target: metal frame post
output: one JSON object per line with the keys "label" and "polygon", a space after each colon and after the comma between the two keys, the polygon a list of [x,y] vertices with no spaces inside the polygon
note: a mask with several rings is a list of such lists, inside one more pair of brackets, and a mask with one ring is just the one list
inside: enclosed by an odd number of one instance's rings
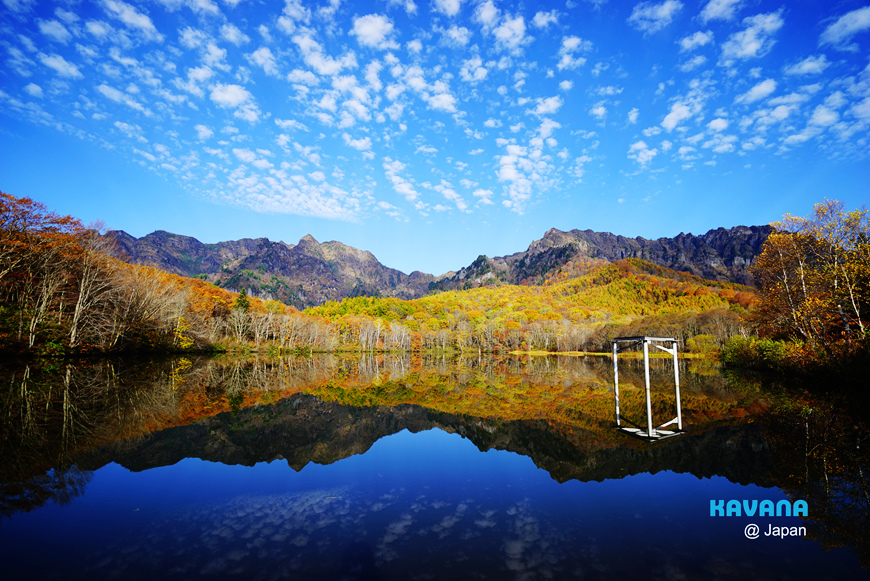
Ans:
{"label": "metal frame post", "polygon": [[679,367],[677,351],[677,342],[675,339],[672,344],[673,346],[673,357],[674,371],[675,391],[676,407],[677,417],[677,426],[679,430],[682,430],[681,408],[681,402],[679,378]]}
{"label": "metal frame post", "polygon": [[614,375],[615,405],[615,416],[617,428],[621,425],[620,419],[619,398],[618,362],[617,360],[618,354],[617,343],[612,341],[612,351]]}
{"label": "metal frame post", "polygon": [[648,437],[652,438],[653,431],[651,406],[650,381],[649,360],[649,341],[646,339],[643,340],[643,351],[645,374],[645,384],[646,402],[648,426]]}

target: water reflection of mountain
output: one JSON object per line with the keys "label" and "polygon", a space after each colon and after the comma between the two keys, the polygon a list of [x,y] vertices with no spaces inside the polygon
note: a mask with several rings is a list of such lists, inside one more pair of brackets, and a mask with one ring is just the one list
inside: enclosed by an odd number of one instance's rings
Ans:
{"label": "water reflection of mountain", "polygon": [[690,473],[698,477],[723,476],[736,483],[773,486],[770,475],[774,460],[764,440],[764,427],[759,422],[719,426],[669,442],[667,446],[642,444],[636,448],[618,445],[632,443],[624,434],[612,431],[612,439],[602,441],[599,435],[590,434],[579,447],[541,420],[519,420],[507,421],[444,413],[409,404],[363,408],[328,402],[307,394],[297,394],[270,406],[260,406],[222,414],[189,425],[166,429],[142,439],[119,442],[88,455],[79,465],[92,470],[112,460],[134,471],[170,465],[191,457],[227,464],[248,465],[282,459],[297,471],[309,463],[328,464],[366,451],[379,439],[405,429],[415,432],[436,428],[465,437],[483,452],[490,449],[506,450],[527,456],[559,482],[616,479],[635,474],[665,470]]}
{"label": "water reflection of mountain", "polygon": [[[782,488],[795,497],[811,499],[813,527],[809,533],[827,546],[853,545],[868,556],[865,525],[870,519],[868,429],[848,402],[795,391],[776,392],[757,382],[725,377],[708,363],[693,361],[680,363],[686,435],[653,446],[614,431],[610,359],[484,357],[457,359],[399,356],[327,357],[265,360],[96,361],[52,369],[5,369],[0,386],[0,518],[52,501],[64,502],[85,491],[90,472],[113,460],[133,470],[169,465],[188,457],[241,465],[284,458],[297,471],[310,462],[325,464],[364,452],[382,437],[407,429],[413,432],[434,428],[465,436],[479,448],[507,450],[527,456],[559,482],[616,479],[633,474],[669,470],[701,477],[722,476],[736,483]],[[624,412],[642,414],[642,368],[629,362],[620,368]],[[654,413],[666,420],[674,404],[669,392],[672,371],[667,362],[653,361],[652,380],[659,387]]]}

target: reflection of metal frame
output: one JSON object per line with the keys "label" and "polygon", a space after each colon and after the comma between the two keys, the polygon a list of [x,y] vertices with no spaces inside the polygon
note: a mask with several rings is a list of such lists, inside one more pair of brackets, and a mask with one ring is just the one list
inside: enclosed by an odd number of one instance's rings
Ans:
{"label": "reflection of metal frame", "polygon": [[[677,339],[669,338],[642,336],[635,337],[619,337],[612,340],[612,352],[614,375],[615,415],[617,429],[646,441],[655,442],[683,434],[682,423],[677,350]],[[621,415],[619,404],[618,353],[631,348],[642,344],[644,361],[647,426],[645,430]],[[676,417],[656,427],[653,427],[652,411],[650,389],[649,352],[650,345],[673,355],[676,404]],[[677,423],[677,430],[663,430],[662,428]],[[622,427],[623,420],[635,427]],[[671,343],[670,349],[658,343]],[[626,344],[620,347],[620,343]]]}

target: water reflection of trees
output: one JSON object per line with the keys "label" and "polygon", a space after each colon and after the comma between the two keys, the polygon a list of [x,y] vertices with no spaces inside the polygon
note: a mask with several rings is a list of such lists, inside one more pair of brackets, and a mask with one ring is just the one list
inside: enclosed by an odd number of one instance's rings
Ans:
{"label": "water reflection of trees", "polygon": [[776,475],[775,483],[793,498],[807,500],[809,508],[808,536],[828,549],[847,546],[855,549],[864,567],[870,569],[870,479],[870,431],[867,420],[866,394],[783,387],[769,378],[742,378],[758,385],[773,398],[774,413],[767,418],[768,430],[767,439],[782,468]]}
{"label": "water reflection of trees", "polygon": [[[160,365],[107,361],[66,364],[58,369],[41,369],[26,365],[22,368],[5,369],[0,396],[0,483],[3,487],[3,511],[28,509],[51,499],[60,502],[81,493],[90,476],[76,470],[74,460],[83,453],[104,444],[146,433],[158,425],[154,418],[167,413],[173,406],[172,390],[168,380],[170,362]],[[139,383],[128,381],[134,377]]]}

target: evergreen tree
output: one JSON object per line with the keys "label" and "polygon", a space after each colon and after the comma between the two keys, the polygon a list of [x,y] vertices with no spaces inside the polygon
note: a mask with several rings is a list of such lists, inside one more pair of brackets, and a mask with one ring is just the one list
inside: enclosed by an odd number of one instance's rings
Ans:
{"label": "evergreen tree", "polygon": [[250,302],[247,296],[245,288],[242,288],[234,304],[234,308],[241,310],[248,313],[250,306]]}

